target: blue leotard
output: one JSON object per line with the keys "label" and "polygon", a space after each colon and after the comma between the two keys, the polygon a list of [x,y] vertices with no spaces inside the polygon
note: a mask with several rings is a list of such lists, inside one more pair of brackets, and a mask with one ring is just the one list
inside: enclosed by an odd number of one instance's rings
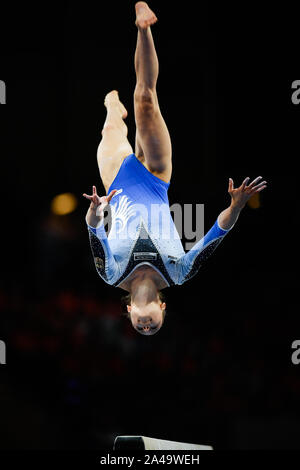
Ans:
{"label": "blue leotard", "polygon": [[157,271],[168,286],[182,284],[195,275],[203,263],[215,249],[228,232],[219,226],[218,220],[200,241],[198,241],[188,253],[184,251],[181,240],[171,216],[168,197],[168,190],[170,183],[165,182],[148,171],[135,155],[131,154],[124,159],[116,177],[108,190],[108,195],[113,188],[119,190],[110,201],[112,223],[108,236],[105,229],[103,220],[96,228],[88,226],[91,248],[97,272],[105,282],[116,287],[120,285],[139,265],[149,265]]}

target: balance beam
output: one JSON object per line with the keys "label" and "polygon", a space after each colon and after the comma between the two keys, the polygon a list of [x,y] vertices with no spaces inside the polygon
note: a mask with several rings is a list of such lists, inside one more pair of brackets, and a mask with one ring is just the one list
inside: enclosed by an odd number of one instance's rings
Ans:
{"label": "balance beam", "polygon": [[118,436],[115,438],[113,450],[213,450],[213,447],[205,445],[200,445],[188,443],[177,442],[159,439],[152,438],[143,436]]}

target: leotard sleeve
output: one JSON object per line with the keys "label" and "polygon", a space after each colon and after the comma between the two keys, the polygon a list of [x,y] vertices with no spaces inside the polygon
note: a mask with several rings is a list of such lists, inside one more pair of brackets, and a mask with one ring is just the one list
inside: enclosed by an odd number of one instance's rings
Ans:
{"label": "leotard sleeve", "polygon": [[182,284],[193,277],[196,274],[203,264],[210,256],[215,250],[222,240],[232,227],[228,230],[222,229],[219,224],[217,219],[215,223],[202,239],[195,244],[192,249],[180,258],[177,262],[177,284]]}
{"label": "leotard sleeve", "polygon": [[90,245],[96,269],[98,273],[103,280],[109,284],[113,284],[120,276],[119,270],[119,266],[115,259],[110,247],[107,237],[103,221],[96,228],[92,227],[87,223],[87,227],[89,235]]}

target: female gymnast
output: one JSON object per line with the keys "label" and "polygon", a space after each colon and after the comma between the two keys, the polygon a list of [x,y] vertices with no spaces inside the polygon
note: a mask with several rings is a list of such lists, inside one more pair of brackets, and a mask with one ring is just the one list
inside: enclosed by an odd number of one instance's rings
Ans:
{"label": "female gymnast", "polygon": [[[102,139],[98,148],[97,159],[101,178],[107,195],[99,197],[94,185],[92,195],[82,194],[91,201],[86,217],[92,251],[97,272],[105,282],[128,292],[127,312],[134,328],[142,334],[152,335],[160,329],[164,320],[166,308],[161,292],[166,287],[182,284],[195,275],[202,264],[215,249],[235,223],[241,210],[252,195],[266,188],[266,181],[262,181],[260,176],[249,184],[249,178],[245,179],[239,188],[234,189],[234,182],[230,178],[228,190],[231,197],[231,204],[218,217],[214,225],[206,234],[188,253],[184,252],[182,243],[171,216],[167,194],[172,172],[171,143],[168,130],[160,111],[156,89],[158,74],[158,60],[150,28],[158,19],[145,2],[138,2],[135,6],[136,13],[137,41],[135,56],[136,86],[134,93],[134,107],[136,126],[135,154],[127,139],[127,128],[124,122],[127,112],[115,90],[106,95],[104,103],[107,109],[107,115],[102,132]],[[112,224],[108,237],[104,225],[104,209],[110,203]]]}

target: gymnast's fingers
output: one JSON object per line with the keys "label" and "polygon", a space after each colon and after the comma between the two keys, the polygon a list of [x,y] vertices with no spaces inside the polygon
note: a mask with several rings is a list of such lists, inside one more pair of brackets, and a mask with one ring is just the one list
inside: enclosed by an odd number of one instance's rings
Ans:
{"label": "gymnast's fingers", "polygon": [[247,179],[246,177],[242,183],[241,188],[242,190],[245,189],[247,183],[250,179],[248,176]]}
{"label": "gymnast's fingers", "polygon": [[267,185],[264,185],[260,187],[253,192],[256,193],[261,191],[267,187]]}
{"label": "gymnast's fingers", "polygon": [[268,182],[264,181],[262,182],[257,185],[253,187],[252,186],[251,192],[255,192],[260,188],[263,186],[266,186],[266,183]]}
{"label": "gymnast's fingers", "polygon": [[112,198],[117,191],[117,189],[115,189],[111,191],[109,195],[108,194],[106,201],[107,199],[108,204]]}
{"label": "gymnast's fingers", "polygon": [[248,187],[248,189],[252,189],[261,178],[262,180],[262,176],[260,176],[258,177],[251,182]]}

